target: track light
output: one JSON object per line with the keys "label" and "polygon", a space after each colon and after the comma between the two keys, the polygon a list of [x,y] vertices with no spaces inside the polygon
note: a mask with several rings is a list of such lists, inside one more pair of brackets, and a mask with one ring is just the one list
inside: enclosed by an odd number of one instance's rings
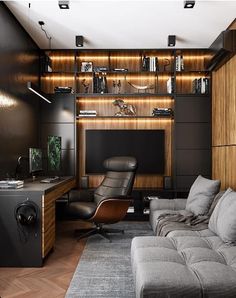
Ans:
{"label": "track light", "polygon": [[174,35],[169,35],[168,38],[168,46],[173,47],[175,46],[176,40],[176,36]]}
{"label": "track light", "polygon": [[83,43],[84,39],[83,36],[76,36],[76,46],[79,47],[83,47]]}
{"label": "track light", "polygon": [[69,1],[58,1],[58,6],[59,4],[60,9],[69,9]]}
{"label": "track light", "polygon": [[50,103],[52,102],[45,97],[43,92],[39,90],[36,86],[31,83],[33,82],[27,82],[27,88],[34,93],[46,101],[46,102]]}
{"label": "track light", "polygon": [[195,4],[195,1],[191,0],[187,0],[185,1],[184,2],[184,8],[193,8]]}

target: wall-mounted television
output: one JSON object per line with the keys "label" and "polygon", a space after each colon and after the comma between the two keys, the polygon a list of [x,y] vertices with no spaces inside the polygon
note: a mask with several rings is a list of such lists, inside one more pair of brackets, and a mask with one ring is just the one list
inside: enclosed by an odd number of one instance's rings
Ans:
{"label": "wall-mounted television", "polygon": [[138,169],[137,173],[142,174],[159,174],[163,175],[165,170],[165,130],[86,130],[85,141],[86,141],[85,160],[85,170],[86,174],[97,174],[104,173],[103,162],[105,159],[113,156],[134,156],[138,161]]}
{"label": "wall-mounted television", "polygon": [[31,173],[35,173],[43,170],[42,153],[42,149],[38,148],[29,148],[29,172]]}
{"label": "wall-mounted television", "polygon": [[47,145],[47,151],[48,167],[48,171],[52,173],[57,173],[58,175],[61,170],[61,137],[59,136],[48,136]]}

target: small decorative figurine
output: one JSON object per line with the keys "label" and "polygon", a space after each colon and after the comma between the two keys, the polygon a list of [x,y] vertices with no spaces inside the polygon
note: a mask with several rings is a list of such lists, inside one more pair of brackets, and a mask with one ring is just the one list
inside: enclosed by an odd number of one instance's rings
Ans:
{"label": "small decorative figurine", "polygon": [[84,79],[82,80],[82,84],[84,87],[84,93],[88,93],[89,85],[91,84],[87,83],[86,84],[86,79]]}
{"label": "small decorative figurine", "polygon": [[118,82],[114,80],[113,81],[113,93],[115,94],[119,93],[117,94],[121,93],[121,82],[119,79]]}
{"label": "small decorative figurine", "polygon": [[136,110],[135,106],[130,104],[126,104],[122,99],[118,99],[114,101],[113,100],[113,105],[119,107],[119,111],[115,113],[115,116],[135,116],[136,114]]}
{"label": "small decorative figurine", "polygon": [[138,90],[138,94],[140,91],[144,91],[146,93],[147,90],[150,89],[154,89],[154,85],[147,85],[143,86],[131,83],[132,82],[129,82],[127,83],[133,87]]}

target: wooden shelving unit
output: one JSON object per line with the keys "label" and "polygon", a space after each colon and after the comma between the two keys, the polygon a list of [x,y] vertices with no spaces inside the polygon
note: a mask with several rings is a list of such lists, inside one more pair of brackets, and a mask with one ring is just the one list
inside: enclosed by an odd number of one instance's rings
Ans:
{"label": "wooden shelving unit", "polygon": [[[176,156],[176,146],[174,141],[175,129],[175,120],[171,117],[158,118],[152,116],[152,112],[153,108],[171,108],[175,111],[175,100],[180,97],[187,98],[191,97],[197,99],[211,96],[206,94],[194,94],[192,91],[192,81],[202,77],[210,79],[212,75],[205,68],[205,63],[210,57],[207,50],[203,49],[159,49],[155,50],[80,50],[76,51],[72,50],[52,51],[48,53],[52,61],[52,72],[43,74],[41,78],[41,86],[44,92],[49,93],[53,93],[56,86],[68,86],[73,88],[75,103],[77,111],[75,117],[77,129],[76,137],[77,141],[77,165],[78,182],[81,176],[85,175],[85,129],[164,129],[166,133],[165,142],[166,153],[165,160],[165,176],[170,176],[174,177],[178,176]],[[107,88],[108,93],[93,93],[93,80],[94,72],[90,70],[87,72],[81,71],[83,62],[92,62],[92,67],[96,69],[99,67],[107,68],[102,73],[106,76]],[[118,117],[114,116],[119,109],[113,105],[113,101],[119,98],[136,107],[137,113],[136,117]],[[163,177],[156,175],[142,175],[137,177],[135,187],[163,187]],[[158,69],[153,71],[142,70],[143,57],[158,57]],[[97,110],[97,117],[77,117],[80,110]],[[96,187],[101,180],[102,176],[95,175],[90,177],[90,187]],[[128,83],[130,83],[142,86],[147,85],[154,87],[145,91],[139,92]],[[176,70],[176,65],[178,56],[182,56],[184,69],[180,71]],[[167,93],[167,80],[173,77],[173,92]],[[88,90],[84,91],[83,80],[88,84]],[[119,89],[114,87],[114,82],[121,85]],[[114,69],[127,69],[127,71],[114,71]]]}

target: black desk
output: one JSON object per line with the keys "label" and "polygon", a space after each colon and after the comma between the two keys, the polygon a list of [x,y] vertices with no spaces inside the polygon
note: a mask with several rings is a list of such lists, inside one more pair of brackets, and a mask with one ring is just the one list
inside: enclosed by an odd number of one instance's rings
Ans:
{"label": "black desk", "polygon": [[[35,267],[42,266],[43,260],[52,248],[53,248],[55,240],[55,200],[76,186],[76,182],[74,177],[62,177],[60,180],[54,183],[40,183],[40,180],[25,182],[24,187],[20,189],[1,189],[0,192],[0,266],[29,267]],[[17,222],[14,214],[16,205],[27,200],[33,201],[38,207],[37,223],[31,227],[22,228]]]}

